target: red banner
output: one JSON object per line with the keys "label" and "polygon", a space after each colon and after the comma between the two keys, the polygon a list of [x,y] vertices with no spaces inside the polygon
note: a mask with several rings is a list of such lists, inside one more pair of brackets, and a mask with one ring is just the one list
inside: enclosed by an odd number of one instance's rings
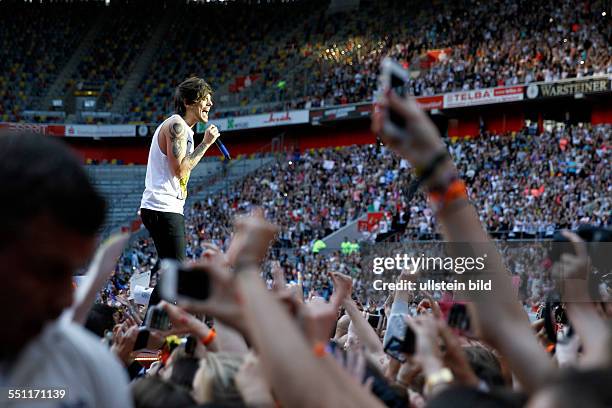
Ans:
{"label": "red banner", "polygon": [[59,136],[63,137],[65,130],[65,125],[50,125],[42,124],[20,123],[16,123],[0,122],[0,129],[11,133],[26,132],[34,133],[44,135]]}
{"label": "red banner", "polygon": [[430,96],[416,97],[416,101],[419,107],[424,110],[442,109],[444,100],[442,95],[433,95],[435,96]]}

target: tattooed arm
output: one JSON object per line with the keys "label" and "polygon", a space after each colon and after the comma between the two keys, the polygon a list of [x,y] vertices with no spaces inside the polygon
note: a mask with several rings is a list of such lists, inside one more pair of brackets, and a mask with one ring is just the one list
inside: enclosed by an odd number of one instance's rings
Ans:
{"label": "tattooed arm", "polygon": [[168,123],[165,128],[166,148],[167,155],[171,169],[176,176],[181,179],[188,175],[191,171],[199,162],[209,148],[219,136],[219,132],[216,126],[212,125],[207,129],[203,140],[194,150],[192,154],[187,154],[187,128],[179,119]]}

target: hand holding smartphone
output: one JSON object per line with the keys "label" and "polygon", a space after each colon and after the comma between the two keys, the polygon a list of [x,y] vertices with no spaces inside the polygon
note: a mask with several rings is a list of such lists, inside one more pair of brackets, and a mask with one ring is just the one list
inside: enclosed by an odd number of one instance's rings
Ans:
{"label": "hand holding smartphone", "polygon": [[375,111],[372,117],[372,131],[377,134],[388,148],[409,161],[413,167],[428,166],[434,158],[446,149],[445,145],[440,136],[440,132],[430,118],[417,104],[414,98],[408,97],[408,86],[410,77],[407,71],[396,62],[390,59],[384,59],[381,66],[380,89],[385,91],[375,105]]}
{"label": "hand holding smartphone", "polygon": [[[401,65],[391,58],[385,58],[382,62],[381,66],[380,85],[383,90],[390,90],[402,99],[406,97],[407,93],[407,85],[409,81],[409,74]],[[390,106],[384,114],[383,130],[386,135],[390,137],[401,138],[406,134],[406,119],[398,112]]]}
{"label": "hand holding smartphone", "polygon": [[139,350],[146,349],[148,344],[150,335],[150,331],[145,327],[141,327],[140,326],[138,335],[134,344],[134,346],[133,350],[135,351]]}
{"label": "hand holding smartphone", "polygon": [[162,259],[160,270],[161,276],[160,285],[160,291],[161,297],[169,302],[173,303],[177,301],[204,301],[211,295],[211,285],[209,275],[203,271],[190,267],[186,267],[175,260],[171,259]]}
{"label": "hand holding smartphone", "polygon": [[459,334],[465,336],[472,337],[470,317],[467,309],[466,304],[454,303],[451,308],[448,315],[448,319],[447,323],[449,327],[456,329]]}
{"label": "hand holding smartphone", "polygon": [[162,331],[166,331],[170,329],[170,320],[168,315],[166,311],[161,307],[157,305],[149,308],[147,315],[145,319],[145,326],[149,328]]}
{"label": "hand holding smartphone", "polygon": [[393,358],[401,362],[406,362],[406,355],[413,355],[415,351],[415,334],[405,321],[405,315],[401,314],[392,314],[389,318],[386,337],[389,338],[384,346],[384,351]]}

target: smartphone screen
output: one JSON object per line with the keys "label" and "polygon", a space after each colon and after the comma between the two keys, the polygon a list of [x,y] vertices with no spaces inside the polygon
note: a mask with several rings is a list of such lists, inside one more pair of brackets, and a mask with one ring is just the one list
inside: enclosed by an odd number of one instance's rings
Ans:
{"label": "smartphone screen", "polygon": [[470,330],[470,322],[469,317],[466,306],[462,304],[457,303],[452,306],[448,316],[448,326],[458,329],[460,332],[464,333]]}
{"label": "smartphone screen", "polygon": [[[406,89],[404,80],[393,72],[392,72],[390,76],[390,86],[393,92],[402,98],[406,97]],[[401,129],[404,129],[406,126],[406,121],[402,116],[392,109],[389,109],[389,120],[396,126]]]}
{"label": "smartphone screen", "polygon": [[187,269],[180,267],[177,272],[178,277],[177,282],[177,294],[181,296],[192,298],[198,300],[206,300],[210,295],[210,283],[208,274],[205,272],[191,269]]}
{"label": "smartphone screen", "polygon": [[415,335],[413,331],[404,320],[403,315],[391,315],[387,330],[388,340],[383,350],[392,357],[401,362],[406,361],[406,355],[412,355],[415,351]]}
{"label": "smartphone screen", "polygon": [[391,89],[399,96],[403,98],[406,96],[406,92],[405,83],[404,79],[392,72],[391,75]]}
{"label": "smartphone screen", "polygon": [[377,329],[380,321],[381,315],[371,314],[369,315],[368,316],[368,321],[372,328]]}
{"label": "smartphone screen", "polygon": [[164,331],[169,329],[170,325],[169,317],[164,309],[158,306],[154,306],[149,309],[145,321],[145,326],[150,328]]}
{"label": "smartphone screen", "polygon": [[133,348],[134,351],[144,349],[147,347],[148,342],[150,333],[148,329],[142,328],[139,331],[138,335]]}

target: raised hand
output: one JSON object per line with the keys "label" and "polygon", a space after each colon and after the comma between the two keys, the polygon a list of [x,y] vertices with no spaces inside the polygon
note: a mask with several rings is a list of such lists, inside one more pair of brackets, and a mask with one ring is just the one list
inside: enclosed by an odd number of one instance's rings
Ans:
{"label": "raised hand", "polygon": [[237,218],[235,222],[235,233],[227,253],[227,259],[230,265],[234,265],[238,260],[247,261],[261,262],[266,255],[270,245],[278,231],[278,227],[265,220],[262,209],[257,209],[249,216]]}
{"label": "raised hand", "polygon": [[113,333],[113,345],[111,346],[111,350],[123,363],[127,368],[133,361],[132,352],[139,332],[139,328],[136,324],[124,323],[123,324],[115,326]]}
{"label": "raised hand", "polygon": [[333,282],[334,290],[331,300],[332,305],[337,309],[342,303],[346,299],[351,297],[352,291],[352,286],[353,282],[351,277],[338,272],[332,272],[331,277]]}
{"label": "raised hand", "polygon": [[220,133],[217,127],[216,126],[211,124],[206,130],[204,135],[203,142],[204,143],[209,146],[213,144],[220,135]]}
{"label": "raised hand", "polygon": [[[414,166],[424,166],[430,163],[433,157],[439,152],[446,148],[436,127],[424,111],[420,109],[413,98],[403,99],[396,95],[393,91],[388,90],[377,104],[372,119],[372,131],[380,135],[384,144],[401,156],[407,159]],[[384,134],[383,125],[390,108],[406,119],[406,131],[404,137],[398,138]]]}
{"label": "raised hand", "polygon": [[271,394],[271,390],[265,378],[259,359],[251,353],[246,355],[243,363],[235,377],[235,383],[243,399],[248,406],[267,407],[275,407],[274,399]]}
{"label": "raised hand", "polygon": [[238,303],[239,296],[236,290],[234,282],[234,277],[228,268],[226,257],[217,249],[209,248],[198,262],[194,265],[194,269],[202,273],[208,274],[211,282],[212,292],[210,297],[204,301],[181,301],[179,306],[188,311],[206,314],[214,317],[244,334],[246,330],[240,304]]}

